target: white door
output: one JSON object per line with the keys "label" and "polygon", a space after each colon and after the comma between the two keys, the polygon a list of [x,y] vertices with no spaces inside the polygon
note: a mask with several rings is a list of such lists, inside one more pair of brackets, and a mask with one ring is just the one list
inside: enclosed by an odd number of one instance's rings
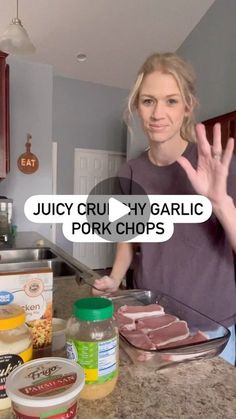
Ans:
{"label": "white door", "polygon": [[[74,166],[74,194],[89,194],[95,185],[105,179],[116,176],[117,172],[125,160],[125,155],[115,152],[84,149],[75,149]],[[115,244],[111,243],[73,243],[73,256],[93,269],[104,269],[112,266],[115,252]],[[111,189],[110,193],[112,193],[112,184]]]}

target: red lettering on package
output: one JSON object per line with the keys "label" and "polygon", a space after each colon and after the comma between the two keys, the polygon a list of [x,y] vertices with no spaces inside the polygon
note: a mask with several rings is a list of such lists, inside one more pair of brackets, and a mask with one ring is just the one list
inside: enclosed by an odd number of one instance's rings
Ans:
{"label": "red lettering on package", "polygon": [[[47,415],[47,419],[74,419],[77,411],[77,402],[69,408],[66,412],[60,413],[55,414],[56,407],[55,406],[51,412],[51,416],[50,413],[50,411],[46,412],[43,413],[50,416],[48,416]],[[30,416],[19,413],[18,411],[14,409],[14,412],[16,416],[16,419],[40,419],[40,416]]]}
{"label": "red lettering on package", "polygon": [[75,373],[70,373],[56,378],[47,380],[40,383],[36,385],[32,385],[19,389],[22,393],[31,396],[37,395],[39,394],[50,393],[57,389],[65,387],[70,386],[75,383],[77,376]]}

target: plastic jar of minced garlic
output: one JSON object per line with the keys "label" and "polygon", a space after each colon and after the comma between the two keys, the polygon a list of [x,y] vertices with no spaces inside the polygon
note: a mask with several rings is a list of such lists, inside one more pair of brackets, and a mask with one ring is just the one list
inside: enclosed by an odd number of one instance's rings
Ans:
{"label": "plastic jar of minced garlic", "polygon": [[14,304],[8,304],[6,305],[0,305],[0,411],[9,408],[11,404],[10,400],[7,396],[5,389],[5,384],[7,376],[20,365],[32,359],[32,339],[31,334],[28,328],[25,324],[25,311],[21,306]]}
{"label": "plastic jar of minced garlic", "polygon": [[80,397],[86,399],[97,399],[105,397],[112,392],[116,384],[118,373],[118,330],[113,315],[114,309],[112,301],[106,298],[100,297],[81,298],[75,302],[73,306],[73,317],[70,318],[67,324],[67,357],[75,361],[84,369],[85,375],[85,386],[81,392]]}

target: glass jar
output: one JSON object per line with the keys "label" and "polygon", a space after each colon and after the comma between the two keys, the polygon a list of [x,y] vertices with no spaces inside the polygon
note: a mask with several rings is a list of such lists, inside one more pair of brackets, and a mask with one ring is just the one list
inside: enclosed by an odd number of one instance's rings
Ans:
{"label": "glass jar", "polygon": [[25,324],[25,311],[21,306],[14,304],[8,304],[4,305],[0,305],[0,411],[9,408],[11,404],[10,400],[7,396],[5,389],[5,384],[7,376],[16,368],[20,365],[32,359],[32,339],[31,334],[28,328]]}
{"label": "glass jar", "polygon": [[84,368],[85,376],[85,388],[80,392],[80,397],[86,399],[97,399],[105,397],[112,392],[116,384],[118,373],[118,350],[119,346],[118,337],[118,329],[115,321],[113,317],[114,307],[112,301],[103,297],[91,297],[79,299],[73,304],[73,317],[70,318],[67,324],[67,357],[75,361]]}

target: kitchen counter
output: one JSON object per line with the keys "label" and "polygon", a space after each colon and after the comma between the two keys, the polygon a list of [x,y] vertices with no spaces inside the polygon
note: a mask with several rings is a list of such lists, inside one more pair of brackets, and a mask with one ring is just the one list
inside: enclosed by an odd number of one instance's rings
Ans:
{"label": "kitchen counter", "polygon": [[[78,418],[83,419],[91,418],[98,419],[167,419],[235,419],[236,415],[236,368],[219,358],[196,361],[161,370],[152,370],[133,366],[122,350],[120,365],[120,372],[117,386],[111,395],[99,401],[80,401]],[[56,313],[59,317],[67,318],[71,315],[72,305],[76,299],[90,294],[90,288],[85,285],[80,287],[72,280],[58,280],[54,297]]]}
{"label": "kitchen counter", "polygon": [[236,415],[236,373],[235,368],[228,365],[222,360],[218,359],[199,361],[160,371],[156,371],[140,372],[133,367],[129,366],[123,364],[120,368],[120,373],[117,387],[112,394],[103,400],[90,402],[81,400],[80,404],[79,413],[78,418],[83,419],[91,418],[98,419],[127,419],[201,419],[235,419]]}
{"label": "kitchen counter", "polygon": [[[236,419],[236,368],[230,365],[220,358],[208,359],[188,363],[161,370],[147,369],[134,366],[121,350],[120,371],[117,386],[112,394],[104,399],[93,401],[80,400],[78,418],[83,419],[93,418],[98,419],[180,419]],[[90,294],[92,288],[85,284],[79,286],[74,277],[56,279],[54,283],[54,315],[67,319],[71,316],[73,302],[77,299]],[[19,247],[34,246],[39,239],[38,233],[19,233],[14,246]],[[75,263],[75,260],[55,246],[55,250]],[[46,246],[53,247],[52,243],[43,239]],[[0,418],[10,418],[9,414],[5,416],[1,413]],[[91,270],[92,277],[97,276]],[[79,268],[84,266],[77,262]]]}

